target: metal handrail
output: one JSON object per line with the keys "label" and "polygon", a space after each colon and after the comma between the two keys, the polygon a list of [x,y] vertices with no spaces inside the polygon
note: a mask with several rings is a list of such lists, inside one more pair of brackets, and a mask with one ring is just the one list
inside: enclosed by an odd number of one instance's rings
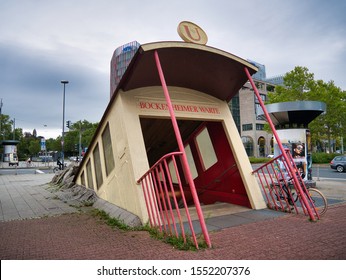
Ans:
{"label": "metal handrail", "polygon": [[157,161],[156,162],[141,178],[137,180],[138,185],[148,174],[149,174],[164,160],[169,157],[171,157],[177,155],[179,156],[182,155],[182,152],[171,152],[173,153],[169,153],[163,156]]}

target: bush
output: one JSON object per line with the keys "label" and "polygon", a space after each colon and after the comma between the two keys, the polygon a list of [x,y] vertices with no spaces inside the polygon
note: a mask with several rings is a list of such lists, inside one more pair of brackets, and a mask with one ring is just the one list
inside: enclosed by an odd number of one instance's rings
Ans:
{"label": "bush", "polygon": [[262,158],[264,157],[259,158],[253,157],[249,157],[250,162],[251,164],[260,163],[265,163],[270,161],[271,160],[273,159],[269,158]]}
{"label": "bush", "polygon": [[312,156],[312,162],[315,163],[330,163],[330,161],[338,154],[330,153],[313,153]]}

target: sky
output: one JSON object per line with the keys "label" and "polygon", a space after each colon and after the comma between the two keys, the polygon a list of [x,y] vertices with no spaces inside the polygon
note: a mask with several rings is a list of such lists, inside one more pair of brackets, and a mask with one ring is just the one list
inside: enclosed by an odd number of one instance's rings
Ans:
{"label": "sky", "polygon": [[299,66],[307,67],[315,78],[327,82],[332,80],[341,90],[346,90],[346,76],[344,70],[346,59],[346,1],[342,0],[264,0],[177,0],[173,1],[159,0],[58,0],[0,0],[0,97],[2,101],[2,113],[15,120],[16,127],[23,128],[23,132],[32,132],[35,128],[39,136],[55,138],[62,133],[63,99],[63,86],[60,80],[68,80],[65,90],[65,120],[73,121],[86,120],[93,123],[100,121],[109,101],[110,61],[114,51],[117,47],[135,40],[142,44],[159,41],[182,41],[177,32],[178,24],[182,21],[190,21],[196,23],[206,32],[208,39],[207,45],[265,65],[268,77],[284,74]]}

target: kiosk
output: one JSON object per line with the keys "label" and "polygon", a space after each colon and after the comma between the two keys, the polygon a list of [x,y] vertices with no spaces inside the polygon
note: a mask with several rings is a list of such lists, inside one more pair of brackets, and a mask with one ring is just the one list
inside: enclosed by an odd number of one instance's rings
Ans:
{"label": "kiosk", "polygon": [[3,162],[8,162],[9,164],[9,166],[18,166],[19,163],[17,153],[17,146],[19,142],[18,140],[3,140],[2,139],[1,144],[3,147],[3,152],[2,159],[3,157]]}
{"label": "kiosk", "polygon": [[[311,168],[312,164],[312,159],[311,154],[312,150],[310,130],[308,128],[308,124],[321,114],[326,111],[326,103],[315,101],[296,101],[294,102],[283,102],[266,105],[266,108],[275,127],[283,146],[291,152],[294,162],[304,175],[304,179],[310,181],[312,180]],[[278,157],[281,153],[276,140],[274,138],[274,157]]]}

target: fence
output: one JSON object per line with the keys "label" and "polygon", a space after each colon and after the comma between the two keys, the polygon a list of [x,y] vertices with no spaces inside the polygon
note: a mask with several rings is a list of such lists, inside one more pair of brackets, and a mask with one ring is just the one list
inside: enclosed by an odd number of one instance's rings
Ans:
{"label": "fence", "polygon": [[[191,198],[186,196],[189,192],[184,191],[181,177],[178,170],[177,160],[181,160],[182,152],[173,152],[165,155],[151,167],[149,171],[142,176],[138,181],[141,185],[143,190],[146,206],[148,213],[150,226],[159,230],[169,236],[182,237],[185,243],[190,236],[187,232],[189,232],[197,249],[198,247],[198,242],[189,211],[188,204]],[[187,221],[189,231],[184,227]]]}
{"label": "fence", "polygon": [[[279,211],[294,213],[298,214],[302,212],[306,215],[310,215],[308,209],[311,209],[313,214],[312,219],[320,218],[313,201],[309,195],[306,187],[300,171],[296,166],[289,150],[284,150],[289,161],[288,163],[283,155],[277,157],[253,171],[259,182],[263,192],[268,208]],[[294,167],[295,174],[298,180],[298,184],[292,179],[294,175],[290,171],[289,165]]]}

